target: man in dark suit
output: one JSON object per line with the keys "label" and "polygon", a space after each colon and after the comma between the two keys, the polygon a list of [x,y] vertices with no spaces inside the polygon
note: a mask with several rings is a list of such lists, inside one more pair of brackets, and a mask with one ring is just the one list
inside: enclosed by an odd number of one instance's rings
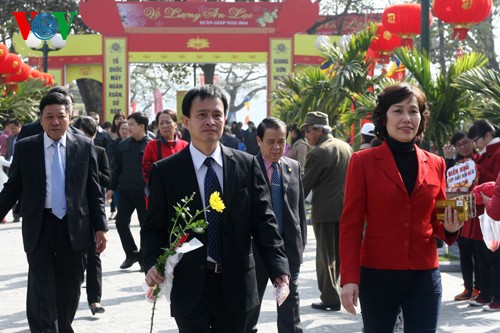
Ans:
{"label": "man in dark suit", "polygon": [[[192,212],[202,209],[208,205],[207,196],[213,192],[209,186],[216,182],[220,186],[226,208],[219,216],[205,214],[209,225],[206,234],[195,235],[205,246],[185,254],[175,269],[171,298],[171,314],[175,319],[180,333],[196,332],[239,333],[245,332],[248,313],[259,304],[254,259],[251,242],[253,236],[270,277],[279,288],[289,284],[289,269],[283,246],[283,241],[277,230],[276,220],[269,204],[270,196],[264,177],[256,158],[248,154],[227,148],[219,143],[228,107],[227,99],[219,88],[212,85],[203,85],[189,90],[182,101],[183,123],[192,135],[189,148],[153,164],[150,175],[150,191],[148,212],[145,224],[141,228],[141,249],[144,255],[145,281],[150,286],[165,280],[154,266],[157,258],[170,243],[169,232],[172,226],[171,218],[175,216],[174,205],[195,192],[194,200],[188,204]],[[206,179],[211,179],[214,183],[206,185]]]}
{"label": "man in dark suit", "polygon": [[[39,120],[29,123],[22,126],[20,131],[17,137],[17,141],[29,136],[36,135],[43,132],[43,128]],[[68,100],[69,104],[70,114],[70,118],[72,114],[72,106],[74,102],[74,99],[71,93],[65,88],[60,86],[57,86],[50,89],[47,94],[50,94],[56,92],[63,94]],[[67,132],[74,134],[85,135],[80,130],[70,125]]]}
{"label": "man in dark suit", "polygon": [[[299,333],[303,331],[300,325],[298,283],[298,277],[303,257],[303,253],[307,238],[307,227],[305,209],[305,202],[301,177],[300,164],[296,161],[283,156],[286,143],[286,123],[276,118],[266,118],[258,126],[256,132],[260,152],[256,157],[265,176],[266,182],[270,189],[273,207],[278,223],[278,229],[284,241],[285,252],[288,259],[291,276],[290,285],[290,294],[283,304],[277,307],[278,317],[277,324],[279,333]],[[253,251],[256,259],[256,266],[258,289],[261,304],[269,276],[258,251]],[[249,319],[247,332],[257,332],[256,323],[257,325],[260,309],[260,305],[253,312]]]}
{"label": "man in dark suit", "polygon": [[7,145],[6,154],[5,156],[6,160],[10,160],[14,153],[14,147],[16,142],[18,138],[18,135],[21,129],[21,125],[18,119],[10,119],[6,122],[6,126],[9,130],[11,134],[10,135],[7,139]]}
{"label": "man in dark suit", "polygon": [[[7,160],[12,160],[13,155],[15,150],[15,145],[18,139],[18,136],[22,127],[18,119],[9,119],[6,123],[6,128],[10,131],[10,135],[7,139],[7,146],[5,158]],[[13,220],[12,222],[20,222],[20,207],[17,202],[12,208]],[[10,175],[10,168],[6,168],[7,175]]]}
{"label": "man in dark suit", "polygon": [[70,105],[68,99],[61,93],[52,93],[45,96],[40,103],[40,122],[44,130],[41,134],[24,139],[17,142],[9,180],[0,194],[0,218],[5,215],[22,194],[24,203],[21,208],[23,242],[29,266],[27,300],[27,316],[31,332],[73,332],[71,325],[77,309],[80,295],[80,287],[83,280],[85,265],[85,251],[94,236],[91,230],[95,230],[96,251],[101,252],[105,249],[107,240],[106,232],[107,228],[104,210],[104,197],[99,185],[96,153],[93,143],[87,138],[77,135],[73,135],[67,131],[70,119]]}

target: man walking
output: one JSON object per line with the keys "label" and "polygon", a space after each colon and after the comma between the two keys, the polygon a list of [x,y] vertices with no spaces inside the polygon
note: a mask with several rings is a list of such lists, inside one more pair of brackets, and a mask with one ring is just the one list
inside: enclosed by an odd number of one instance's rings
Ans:
{"label": "man walking", "polygon": [[136,210],[140,225],[143,225],[146,215],[146,210],[145,191],[146,183],[142,171],[142,161],[146,145],[151,140],[147,135],[148,118],[140,112],[130,114],[127,119],[129,127],[130,137],[119,143],[112,167],[112,180],[106,195],[107,202],[111,202],[114,191],[119,190],[120,197],[116,219],[116,226],[126,257],[120,268],[125,269],[129,268],[136,262],[140,261],[140,254],[130,229],[131,217],[135,209]]}
{"label": "man walking", "polygon": [[303,184],[305,197],[312,189],[312,210],[311,215],[317,244],[316,251],[316,269],[321,301],[312,303],[312,308],[323,310],[339,311],[341,307],[340,297],[337,288],[340,264],[339,257],[339,222],[343,207],[344,191],[345,180],[352,149],[346,142],[336,139],[330,134],[331,128],[328,124],[328,116],[324,113],[315,111],[307,113],[305,121],[301,128],[305,128],[307,142],[313,147],[305,161]]}
{"label": "man walking", "polygon": [[[257,141],[260,151],[256,157],[264,174],[266,182],[270,189],[273,209],[277,219],[279,232],[284,241],[285,253],[288,259],[291,276],[290,283],[290,294],[281,306],[277,306],[277,325],[279,333],[301,333],[299,307],[298,277],[303,258],[303,253],[307,238],[307,229],[304,197],[301,176],[300,164],[296,161],[283,156],[286,143],[286,125],[283,121],[271,117],[263,120],[256,129]],[[266,269],[262,261],[260,253],[254,247],[254,256],[256,260],[256,270],[260,304],[253,312],[249,319],[247,332],[258,332],[256,327],[259,317],[260,307],[269,277]]]}
{"label": "man walking", "polygon": [[29,265],[27,300],[27,316],[31,332],[73,332],[71,325],[79,303],[80,287],[83,281],[86,258],[85,252],[94,236],[91,231],[95,231],[96,251],[100,253],[106,248],[107,237],[106,232],[107,228],[104,210],[104,199],[99,185],[96,153],[93,143],[87,138],[69,133],[68,129],[70,120],[70,102],[62,93],[49,93],[40,102],[40,124],[45,132],[17,141],[9,180],[0,194],[0,217],[4,217],[18,199],[23,196],[21,211],[23,218],[22,230],[24,247]]}
{"label": "man walking", "polygon": [[276,220],[269,204],[271,199],[264,176],[255,157],[223,146],[219,142],[228,108],[227,99],[218,86],[202,85],[187,91],[182,103],[183,123],[191,134],[191,145],[180,152],[153,164],[150,175],[150,192],[147,219],[141,230],[141,249],[144,254],[145,281],[150,287],[165,280],[154,266],[158,257],[170,242],[169,236],[175,211],[174,206],[195,191],[194,200],[187,205],[192,213],[209,205],[208,198],[215,189],[222,193],[222,198],[226,207],[222,213],[213,212],[204,216],[209,224],[205,234],[190,235],[188,241],[195,236],[205,245],[185,254],[175,268],[173,285],[171,293],[171,314],[175,319],[180,333],[204,332],[231,333],[245,333],[248,313],[259,304],[255,271],[255,262],[252,250],[252,235],[271,278],[278,287],[289,285],[289,270],[283,247],[283,241],[278,232]]}

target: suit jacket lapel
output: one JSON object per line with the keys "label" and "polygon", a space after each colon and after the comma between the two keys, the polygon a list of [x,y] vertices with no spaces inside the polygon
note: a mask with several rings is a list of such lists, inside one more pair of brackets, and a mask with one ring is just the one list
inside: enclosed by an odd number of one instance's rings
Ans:
{"label": "suit jacket lapel", "polygon": [[282,171],[281,175],[282,177],[283,194],[284,196],[287,191],[288,185],[290,182],[291,171],[291,167],[287,164],[285,160],[282,157],[281,161]]}
{"label": "suit jacket lapel", "polygon": [[386,141],[384,141],[380,147],[375,153],[375,160],[378,168],[388,175],[394,182],[400,186],[402,190],[407,191],[403,181],[399,172],[395,161],[391,151]]}
{"label": "suit jacket lapel", "polygon": [[67,136],[66,145],[66,167],[65,174],[66,184],[68,181],[69,177],[72,173],[74,165],[75,165],[79,147],[74,136],[70,133],[66,132]]}
{"label": "suit jacket lapel", "polygon": [[[226,204],[225,203],[226,208],[231,206],[231,198],[234,191],[234,186],[236,179],[236,162],[234,156],[231,150],[221,145],[223,162],[224,163],[223,168],[223,176],[224,180],[223,189],[223,200]],[[223,211],[227,213],[227,210]]]}
{"label": "suit jacket lapel", "polygon": [[428,172],[428,158],[426,154],[421,149],[416,146],[416,151],[418,166],[418,172],[415,187],[413,193],[415,193],[419,188],[423,182]]}
{"label": "suit jacket lapel", "polygon": [[[44,136],[44,132],[42,132],[42,133],[38,135],[36,148],[34,152],[35,156],[32,157],[34,157],[34,161],[41,161],[40,165],[43,167],[36,167],[35,169],[38,174],[38,178],[41,186],[36,188],[41,188],[45,189],[46,187],[46,172],[45,157]],[[44,201],[45,203],[45,197],[46,193],[45,191],[43,193]]]}
{"label": "suit jacket lapel", "polygon": [[256,156],[256,157],[258,161],[262,171],[265,177],[264,177],[269,188],[270,188],[270,184],[269,179],[267,173],[267,172],[264,161],[262,156],[261,153],[258,153]]}

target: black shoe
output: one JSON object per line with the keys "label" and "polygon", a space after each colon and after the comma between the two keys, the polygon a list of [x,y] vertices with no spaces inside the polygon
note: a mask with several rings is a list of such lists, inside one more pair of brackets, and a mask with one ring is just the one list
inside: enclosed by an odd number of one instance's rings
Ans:
{"label": "black shoe", "polygon": [[322,302],[315,302],[310,306],[314,309],[322,310],[327,311],[340,311],[341,306],[340,302],[339,304],[326,304]]}
{"label": "black shoe", "polygon": [[105,312],[105,309],[101,306],[94,306],[91,304],[89,304],[89,309],[91,310],[92,314],[92,315],[101,314]]}
{"label": "black shoe", "polygon": [[21,217],[17,216],[13,218],[12,222],[20,222],[20,218]]}
{"label": "black shoe", "polygon": [[135,254],[131,257],[127,257],[123,263],[120,266],[121,269],[125,269],[129,268],[135,263],[139,261],[139,254]]}

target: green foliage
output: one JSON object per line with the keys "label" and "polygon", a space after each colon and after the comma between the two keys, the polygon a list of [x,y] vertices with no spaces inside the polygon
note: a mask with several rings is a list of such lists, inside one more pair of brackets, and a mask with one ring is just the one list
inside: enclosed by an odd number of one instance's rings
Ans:
{"label": "green foliage", "polygon": [[453,85],[456,79],[462,74],[471,69],[479,68],[485,65],[487,60],[483,55],[476,53],[465,54],[451,63],[446,74],[439,74],[435,80],[431,74],[431,66],[429,58],[425,55],[421,54],[414,48],[412,52],[404,48],[400,48],[395,51],[396,55],[406,67],[409,74],[407,80],[416,82],[426,95],[430,108],[430,119],[429,126],[425,133],[425,140],[433,142],[440,153],[444,144],[448,141],[450,136],[456,129],[460,128],[460,122],[469,120],[473,116],[471,111],[475,106],[478,101],[468,98],[464,98],[468,95],[466,91]]}
{"label": "green foliage", "polygon": [[[325,74],[319,67],[309,67],[298,73],[293,73],[283,78],[272,96],[274,114],[288,123],[301,123],[305,117],[306,113],[312,111],[321,111],[329,114],[329,122],[333,129],[335,135],[342,137],[348,132],[351,123],[341,121],[343,116],[351,112],[351,107],[353,103],[353,94],[361,95],[367,92],[370,87],[379,82],[380,77],[369,77],[369,63],[365,62],[366,53],[375,31],[375,25],[352,36],[345,46],[325,45],[323,52],[324,58],[333,64]],[[351,119],[344,116],[343,121]]]}
{"label": "green foliage", "polygon": [[0,123],[7,119],[14,118],[18,119],[22,123],[30,122],[38,118],[38,108],[41,97],[45,95],[49,88],[43,84],[40,80],[30,80],[19,83],[17,93],[8,93],[6,96],[0,97]]}
{"label": "green foliage", "polygon": [[473,111],[477,114],[479,118],[485,118],[496,124],[500,124],[500,73],[492,69],[480,68],[474,68],[460,75],[455,81],[454,86],[460,89],[465,89],[468,93],[462,98],[478,101],[476,107]]}

